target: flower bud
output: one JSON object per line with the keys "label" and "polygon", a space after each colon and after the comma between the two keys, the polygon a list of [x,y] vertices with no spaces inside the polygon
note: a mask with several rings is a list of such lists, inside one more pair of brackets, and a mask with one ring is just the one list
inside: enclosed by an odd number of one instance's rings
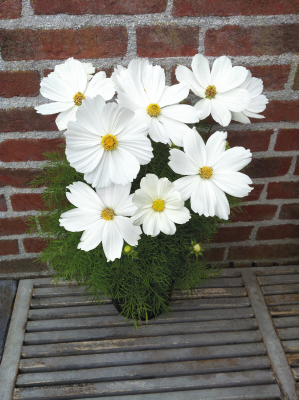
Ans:
{"label": "flower bud", "polygon": [[196,244],[193,246],[193,250],[198,253],[201,251],[201,247],[200,244]]}
{"label": "flower bud", "polygon": [[132,249],[131,246],[127,245],[126,247],[125,245],[124,252],[126,253],[130,253]]}

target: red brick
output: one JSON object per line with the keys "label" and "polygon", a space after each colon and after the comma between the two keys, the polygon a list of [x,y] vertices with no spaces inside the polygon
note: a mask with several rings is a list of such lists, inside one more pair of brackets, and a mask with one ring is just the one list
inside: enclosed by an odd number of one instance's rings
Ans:
{"label": "red brick", "polygon": [[275,132],[272,130],[266,130],[264,131],[229,131],[227,139],[229,143],[230,147],[239,146],[245,147],[246,149],[250,149],[252,152],[267,151],[269,146],[271,135]]}
{"label": "red brick", "polygon": [[120,14],[127,15],[144,14],[165,12],[167,5],[167,0],[149,0],[145,1],[137,0],[124,0],[120,1],[110,0],[75,0],[71,1],[59,0],[49,0],[45,2],[44,0],[31,0],[32,6],[36,14],[43,14],[52,15],[62,13],[71,15],[94,14]]}
{"label": "red brick", "polygon": [[144,26],[140,27],[137,27],[137,52],[139,57],[148,57],[159,58],[185,56],[192,56],[198,53],[199,37],[199,32],[200,28],[194,27],[188,27],[184,28],[171,26]]}
{"label": "red brick", "polygon": [[269,199],[284,199],[299,198],[299,182],[293,181],[289,182],[271,182],[268,184],[267,197]]}
{"label": "red brick", "polygon": [[58,60],[73,57],[77,59],[88,58],[101,58],[120,57],[125,56],[127,49],[127,32],[125,27],[98,27],[77,29],[39,30],[24,29],[14,30],[2,30],[2,41],[1,52],[3,60],[8,61],[35,60],[51,59]]}
{"label": "red brick", "polygon": [[253,226],[248,226],[244,227],[227,227],[219,228],[219,229],[216,235],[212,241],[214,243],[236,242],[245,241],[243,240],[248,240],[250,235],[253,228]]}
{"label": "red brick", "polygon": [[39,131],[58,131],[55,121],[57,115],[44,115],[38,114],[34,108],[27,108],[18,108],[5,110],[5,109],[0,110],[0,133],[7,132],[16,132]]}
{"label": "red brick", "polygon": [[296,164],[295,168],[294,175],[299,175],[299,157],[297,157]]}
{"label": "red brick", "polygon": [[253,158],[251,164],[250,162],[249,167],[244,171],[251,179],[258,178],[263,178],[270,177],[281,176],[285,175],[288,171],[291,165],[292,157],[269,157],[265,158]]}
{"label": "red brick", "polygon": [[20,211],[41,210],[45,210],[47,209],[41,197],[41,194],[37,193],[20,193],[16,194],[12,194],[10,198],[13,210],[16,211]]}
{"label": "red brick", "polygon": [[205,261],[222,261],[223,259],[225,248],[210,248],[212,249],[208,249],[203,253]]}
{"label": "red brick", "polygon": [[10,274],[19,273],[40,272],[47,271],[47,264],[43,263],[44,264],[41,264],[34,259],[30,258],[28,259],[20,259],[8,261],[2,261],[0,265],[0,273],[4,274]]}
{"label": "red brick", "polygon": [[264,187],[264,185],[262,184],[253,184],[253,189],[249,194],[249,195],[243,198],[243,201],[246,202],[251,201],[255,201],[259,199],[261,194]]}
{"label": "red brick", "polygon": [[295,90],[299,90],[299,66],[298,64],[294,80],[294,83],[292,89]]}
{"label": "red brick", "polygon": [[281,129],[278,134],[276,142],[275,149],[277,151],[286,151],[299,150],[299,129]]}
{"label": "red brick", "polygon": [[257,240],[269,240],[280,239],[295,238],[299,238],[299,225],[289,224],[285,224],[287,225],[269,226],[265,226],[259,227],[257,234]]}
{"label": "red brick", "polygon": [[37,253],[42,252],[45,248],[47,244],[47,240],[38,238],[26,238],[24,239],[23,240],[23,244],[26,252],[29,253]]}
{"label": "red brick", "polygon": [[28,97],[37,96],[39,92],[40,84],[40,79],[38,71],[21,71],[15,72],[5,71],[7,72],[1,71],[0,74],[0,95],[7,98],[16,96],[21,97]]}
{"label": "red brick", "polygon": [[20,17],[22,9],[22,0],[2,0],[0,4],[0,19],[16,19]]}
{"label": "red brick", "polygon": [[0,169],[0,187],[10,186],[18,188],[26,188],[31,187],[30,182],[40,175],[41,171],[40,170],[30,169]]}
{"label": "red brick", "polygon": [[5,199],[5,197],[2,193],[2,195],[0,195],[0,211],[7,211],[7,207]]}
{"label": "red brick", "polygon": [[271,259],[274,261],[275,259],[288,258],[295,257],[299,255],[299,248],[298,244],[278,244],[274,245],[262,245],[250,246],[230,247],[229,252],[228,258],[230,261],[239,260],[244,260],[248,259],[254,261],[261,259]]}
{"label": "red brick", "polygon": [[28,229],[28,227],[25,222],[26,221],[26,217],[18,217],[16,218],[5,218],[0,220],[0,236],[12,235],[25,233]]}
{"label": "red brick", "polygon": [[55,150],[64,151],[63,145],[65,144],[65,140],[62,138],[55,139],[16,139],[18,140],[9,139],[0,143],[0,160],[4,162],[10,162],[33,161],[40,161],[45,160],[44,153]]}
{"label": "red brick", "polygon": [[285,84],[287,83],[291,65],[266,65],[264,66],[247,66],[245,67],[251,71],[253,76],[263,80],[264,87],[264,91],[270,91],[285,90]]}
{"label": "red brick", "polygon": [[229,219],[233,222],[241,222],[239,221],[246,222],[259,221],[268,220],[272,220],[275,215],[278,206],[276,205],[270,205],[256,204],[254,205],[250,205],[242,206],[242,212],[238,213],[235,213],[235,216]]}
{"label": "red brick", "polygon": [[283,219],[284,220],[288,219],[292,220],[295,219],[299,219],[299,204],[297,203],[293,204],[284,204],[282,205],[279,217],[279,219]]}
{"label": "red brick", "polygon": [[265,15],[288,14],[295,14],[299,12],[299,5],[297,0],[290,0],[286,1],[278,0],[240,0],[236,1],[226,0],[174,0],[173,15],[177,17],[186,16],[200,17],[201,16],[221,16],[244,15]]}
{"label": "red brick", "polygon": [[262,113],[265,117],[264,122],[284,122],[282,121],[291,122],[295,122],[299,121],[299,100],[285,101],[272,100],[268,103],[266,110]]}
{"label": "red brick", "polygon": [[8,255],[14,255],[19,253],[18,242],[17,240],[3,240],[1,241],[0,242],[0,254],[1,256]]}
{"label": "red brick", "polygon": [[206,31],[205,46],[205,54],[209,56],[219,56],[223,55],[238,56],[245,56],[278,55],[286,53],[291,53],[295,54],[299,52],[299,45],[298,36],[299,24],[286,24],[284,25],[254,26],[246,28],[237,26],[226,26],[219,29],[210,29]]}

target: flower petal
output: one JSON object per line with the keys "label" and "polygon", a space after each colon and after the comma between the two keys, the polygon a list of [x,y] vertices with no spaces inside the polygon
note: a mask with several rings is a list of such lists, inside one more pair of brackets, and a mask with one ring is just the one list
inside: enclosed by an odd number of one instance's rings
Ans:
{"label": "flower petal", "polygon": [[133,181],[136,177],[140,169],[140,165],[137,159],[130,153],[126,150],[119,146],[112,152],[108,152],[109,168],[106,173],[109,173],[110,178],[113,183],[117,184],[126,184]]}
{"label": "flower petal", "polygon": [[136,246],[138,243],[139,238],[140,240],[140,236],[142,233],[141,229],[139,226],[135,226],[133,225],[133,221],[129,218],[128,218],[121,216],[116,216],[113,220],[114,223],[118,229],[120,233],[120,234],[125,241],[132,246]]}
{"label": "flower petal", "polygon": [[149,209],[149,210],[146,214],[143,223],[143,232],[147,235],[149,235],[153,237],[157,236],[160,232],[159,219],[159,212],[154,211],[153,209]]}
{"label": "flower petal", "polygon": [[76,94],[76,90],[72,87],[66,82],[62,80],[57,76],[51,73],[48,77],[42,79],[41,83],[40,92],[44,97],[54,101],[63,102],[68,102],[73,100],[73,96]]}
{"label": "flower petal", "polygon": [[216,86],[217,93],[221,93],[232,90],[232,89],[236,88],[242,84],[246,79],[248,74],[248,70],[244,67],[239,66],[235,66],[226,71],[226,72],[218,82]]}
{"label": "flower petal", "polygon": [[180,105],[173,105],[165,107],[161,109],[161,114],[165,116],[181,122],[188,123],[195,123],[199,121],[199,116],[198,118],[197,110],[192,106],[188,105],[184,105],[178,104]]}
{"label": "flower petal", "polygon": [[121,254],[123,245],[123,239],[117,227],[113,221],[112,219],[111,221],[107,221],[104,228],[102,241],[103,247],[104,252],[108,262],[113,261],[117,258],[121,258]]}
{"label": "flower petal", "polygon": [[[154,201],[158,199],[158,191],[157,189],[159,180],[157,176],[153,174],[148,174],[140,180],[140,188]],[[134,201],[134,196],[133,198],[133,203]]]}
{"label": "flower petal", "polygon": [[77,209],[70,210],[62,214],[61,215],[59,221],[61,226],[63,226],[67,231],[74,232],[79,232],[93,227],[95,223],[99,221],[100,219],[99,215],[94,213],[87,213],[86,210],[82,211],[81,209],[75,208]]}
{"label": "flower petal", "polygon": [[246,175],[242,173],[234,171],[228,170],[223,170],[225,171],[220,171],[212,175],[211,181],[217,185],[220,189],[229,194],[236,197],[243,197],[248,195],[252,189],[252,188],[247,185],[252,183],[251,179]]}
{"label": "flower petal", "polygon": [[168,216],[164,211],[160,212],[157,212],[158,216],[159,230],[168,235],[173,235],[176,231],[176,227],[174,223]]}
{"label": "flower petal", "polygon": [[191,64],[193,72],[197,80],[201,86],[205,89],[210,85],[211,85],[211,75],[210,70],[209,63],[207,58],[200,54],[198,54],[193,57],[192,64]]}
{"label": "flower petal", "polygon": [[227,134],[228,133],[224,132],[216,131],[218,132],[213,133],[207,141],[206,144],[207,158],[206,162],[208,166],[212,166],[216,163],[218,159],[224,152],[226,148],[226,144]]}
{"label": "flower petal", "polygon": [[77,106],[74,107],[66,111],[60,113],[57,117],[55,121],[57,126],[60,131],[63,130],[67,129],[69,121],[76,121],[76,115],[78,108]]}
{"label": "flower petal", "polygon": [[212,103],[216,100],[222,101],[225,105],[230,111],[239,112],[244,110],[249,105],[251,98],[249,92],[245,89],[236,88],[229,91],[227,91],[223,93],[217,93],[215,99],[212,100]]}
{"label": "flower petal", "polygon": [[68,58],[65,63],[60,65],[59,72],[62,81],[66,82],[74,91],[74,93],[80,92],[84,93],[86,88],[87,82],[87,75],[86,70],[81,62],[72,58]]}
{"label": "flower petal", "polygon": [[157,142],[161,142],[165,144],[169,143],[170,141],[169,137],[163,124],[156,117],[152,117],[151,119],[150,117],[149,131],[149,135],[153,141]]}
{"label": "flower petal", "polygon": [[189,93],[189,89],[186,85],[186,84],[181,83],[165,88],[165,89],[159,101],[159,105],[160,107],[164,107],[170,105],[179,103],[187,97]]}
{"label": "flower petal", "polygon": [[217,200],[215,192],[213,189],[213,185],[207,180],[202,179],[199,184],[196,191],[192,192],[191,199],[191,207],[193,211],[198,213],[199,215],[203,215],[207,217],[211,216],[215,216],[216,212],[216,208]]}
{"label": "flower petal", "polygon": [[224,170],[228,170],[239,171],[251,162],[252,156],[251,152],[242,147],[235,147],[230,149],[229,149],[221,154],[213,165],[212,165],[214,173]]}
{"label": "flower petal", "polygon": [[147,105],[151,103],[159,103],[159,101],[165,88],[165,74],[164,69],[157,65],[157,66],[148,65],[148,66],[144,68],[144,75],[143,80],[144,88],[143,88],[147,96],[148,101]]}
{"label": "flower petal", "polygon": [[63,112],[69,110],[73,108],[77,108],[74,104],[74,102],[55,102],[51,103],[48,103],[38,106],[35,107],[35,110],[39,113],[43,115],[48,115]]}
{"label": "flower petal", "polygon": [[85,231],[81,237],[80,242],[77,248],[85,251],[89,251],[92,250],[98,246],[101,242],[103,238],[103,232],[106,224],[105,220],[100,219],[94,226],[86,230]]}
{"label": "flower petal", "polygon": [[170,139],[176,146],[183,147],[183,139],[184,135],[188,134],[190,128],[185,124],[168,117],[163,116],[165,115],[160,114],[157,118],[159,122],[163,124],[166,131]]}
{"label": "flower petal", "polygon": [[189,158],[187,154],[180,150],[176,149],[171,149],[170,152],[169,162],[168,164],[172,170],[178,174],[183,175],[196,175],[199,173],[199,169],[195,162]]}
{"label": "flower petal", "polygon": [[101,188],[97,187],[96,191],[98,195],[101,199],[105,207],[111,208],[115,211],[119,204],[120,205],[121,205],[123,201],[127,199],[129,195],[131,187],[131,183],[129,183],[125,185],[119,185],[111,184],[110,186]]}
{"label": "flower petal", "polygon": [[197,102],[194,106],[198,113],[198,117],[202,120],[209,116],[211,112],[211,100],[207,98],[206,98]]}
{"label": "flower petal", "polygon": [[181,207],[181,208],[176,210],[165,208],[164,211],[167,217],[175,223],[179,224],[183,224],[189,221],[191,217],[189,210],[185,207]]}
{"label": "flower petal", "polygon": [[242,112],[234,112],[230,113],[232,114],[232,120],[242,123],[246,123],[244,124],[250,123],[250,121],[248,117]]}
{"label": "flower petal", "polygon": [[83,100],[82,105],[78,108],[77,117],[76,115],[78,124],[88,131],[89,131],[98,136],[99,135],[104,136],[107,132],[105,125],[104,127],[102,116],[105,115],[105,111],[106,104],[104,100],[101,96],[97,96],[93,99],[87,98]]}
{"label": "flower petal", "polygon": [[81,209],[90,211],[92,210],[100,212],[103,208],[103,204],[101,200],[95,191],[86,184],[82,182],[74,182],[74,183],[66,187],[71,191],[66,193],[68,200],[75,206]]}
{"label": "flower petal", "polygon": [[216,215],[220,218],[226,220],[228,220],[230,213],[230,209],[228,201],[226,196],[224,192],[215,184],[210,179],[210,183],[212,186],[217,199],[215,215]]}
{"label": "flower petal", "polygon": [[224,127],[228,125],[230,125],[229,124],[231,120],[231,113],[228,109],[225,102],[219,99],[219,100],[215,98],[211,100],[211,114],[214,120]]}
{"label": "flower petal", "polygon": [[92,98],[98,95],[101,95],[105,100],[109,100],[114,96],[115,92],[115,85],[111,78],[106,78],[106,76],[105,72],[101,71],[94,75],[90,82],[89,82],[85,92],[85,96],[88,97],[87,96]]}
{"label": "flower petal", "polygon": [[197,80],[194,73],[188,68],[184,66],[180,65],[176,68],[175,72],[177,80],[181,83],[185,83],[188,87],[188,88],[194,92],[197,96],[204,97],[205,88],[201,86],[199,82]]}
{"label": "flower petal", "polygon": [[194,129],[193,129],[189,131],[188,135],[184,135],[184,150],[188,157],[193,161],[195,165],[199,168],[206,166],[206,160],[207,156],[205,144],[200,134]]}
{"label": "flower petal", "polygon": [[[214,61],[211,72],[211,83],[216,86],[216,90],[218,90],[218,87],[221,86],[222,82],[226,75],[230,72],[232,68],[232,64],[230,59],[226,56],[221,56]],[[247,72],[246,75],[247,77]]]}
{"label": "flower petal", "polygon": [[182,199],[182,200],[186,201],[187,200],[191,197],[192,193],[197,190],[197,186],[199,185],[201,180],[198,174],[194,176],[188,176],[177,179],[179,180],[174,181],[175,188],[181,193]]}

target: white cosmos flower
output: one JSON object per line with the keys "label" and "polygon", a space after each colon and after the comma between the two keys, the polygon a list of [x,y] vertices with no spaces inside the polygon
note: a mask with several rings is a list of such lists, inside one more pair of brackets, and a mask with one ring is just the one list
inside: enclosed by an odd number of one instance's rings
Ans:
{"label": "white cosmos flower", "polygon": [[[143,86],[144,84],[144,80],[147,66],[151,66],[148,60],[149,59],[143,58],[139,59],[135,59],[130,61],[127,68],[133,77],[134,77],[140,81]],[[125,71],[127,69],[121,65],[117,65],[117,66],[112,74],[111,77],[116,86],[117,91],[124,91],[121,85],[121,81],[119,82],[117,77],[120,76],[121,71]]]}
{"label": "white cosmos flower", "polygon": [[242,197],[247,195],[253,189],[247,185],[252,183],[251,179],[245,174],[238,172],[251,161],[252,155],[249,150],[246,150],[242,147],[235,147],[225,151],[227,134],[226,132],[215,132],[208,140],[206,144],[196,130],[190,129],[189,135],[184,135],[184,152],[176,149],[170,150],[170,160],[169,165],[176,174],[188,175],[179,179],[174,182],[175,188],[181,192],[183,200],[191,199],[191,206],[192,210],[200,215],[211,216],[217,215],[220,219],[228,219],[230,212],[229,204],[224,192],[236,197]]}
{"label": "white cosmos flower", "polygon": [[65,135],[66,137],[66,156],[71,165],[79,172],[84,173],[84,179],[94,187],[104,187],[108,186],[112,183],[125,185],[135,179],[140,169],[140,165],[144,165],[150,162],[153,155],[150,141],[147,136],[148,128],[143,119],[136,115],[130,110],[119,106],[115,103],[110,103],[106,104],[104,100],[101,96],[97,96],[93,99],[87,98],[83,103],[77,113],[77,122],[70,121]]}
{"label": "white cosmos flower", "polygon": [[176,231],[175,223],[180,224],[184,224],[191,218],[189,210],[184,205],[181,194],[175,188],[174,184],[170,182],[167,178],[158,179],[156,175],[152,174],[148,174],[143,178],[141,180],[140,185],[141,189],[138,189],[133,196],[132,201],[138,209],[133,215],[134,225],[139,225],[143,224],[143,230],[146,235],[157,236],[161,231],[166,234],[173,235]]}
{"label": "white cosmos flower", "polygon": [[68,121],[76,121],[76,113],[83,100],[87,97],[93,98],[97,95],[101,95],[105,100],[109,100],[115,95],[115,85],[111,79],[106,77],[105,71],[99,72],[92,77],[91,74],[94,73],[94,69],[90,63],[83,63],[70,57],[66,62],[60,65],[56,66],[54,72],[50,73],[47,78],[42,78],[40,92],[44,97],[54,101],[54,102],[45,104],[35,107],[38,113],[45,115],[50,114],[60,113],[56,119],[56,123],[59,130],[67,129]]}
{"label": "white cosmos flower", "polygon": [[250,123],[250,119],[248,117],[261,119],[265,117],[257,113],[263,112],[266,108],[266,104],[269,102],[266,96],[261,94],[263,90],[263,80],[253,77],[250,71],[248,71],[248,76],[244,83],[239,86],[240,88],[244,88],[248,90],[250,94],[251,100],[249,104],[244,111],[236,112],[232,112],[232,119],[239,122],[244,123]]}
{"label": "white cosmos flower", "polygon": [[165,71],[159,66],[152,66],[146,61],[138,60],[134,60],[128,69],[118,69],[115,73],[114,78],[118,83],[118,103],[123,106],[141,114],[149,129],[149,134],[154,142],[170,143],[170,139],[176,146],[182,146],[182,139],[188,127],[184,123],[193,123],[198,122],[199,118],[197,112],[193,106],[178,104],[188,96],[189,90],[185,84],[180,84],[169,87],[165,85]]}
{"label": "white cosmos flower", "polygon": [[129,196],[131,184],[123,185],[112,185],[106,188],[97,188],[96,192],[83,182],[75,182],[67,187],[70,191],[66,193],[68,199],[76,208],[63,213],[59,221],[61,225],[67,230],[73,232],[77,232],[84,231],[77,248],[85,251],[89,251],[95,248],[102,242],[104,252],[108,261],[112,261],[119,257],[120,259],[124,240],[131,246],[136,246],[140,238],[141,230],[139,226],[134,226],[131,218],[127,218],[133,214],[136,208],[132,202],[132,195]]}
{"label": "white cosmos flower", "polygon": [[184,66],[178,66],[176,70],[176,77],[179,82],[183,82],[198,96],[203,98],[193,106],[201,113],[200,118],[203,119],[207,117],[211,114],[214,120],[223,126],[227,126],[231,120],[231,111],[236,112],[243,111],[248,105],[250,101],[250,96],[248,90],[239,87],[245,80],[247,76],[247,72],[246,68],[239,66],[233,67],[229,58],[225,56],[220,57],[214,61],[211,72],[208,60],[203,56],[199,54],[194,56],[191,64],[193,72]]}

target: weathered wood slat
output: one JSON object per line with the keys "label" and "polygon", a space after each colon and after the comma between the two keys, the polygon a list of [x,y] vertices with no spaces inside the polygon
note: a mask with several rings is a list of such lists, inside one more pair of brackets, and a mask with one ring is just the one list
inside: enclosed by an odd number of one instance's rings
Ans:
{"label": "weathered wood slat", "polygon": [[[92,295],[89,297],[84,295],[82,296],[66,296],[62,297],[44,298],[36,298],[32,299],[31,303],[31,307],[32,309],[37,308],[42,308],[65,307],[72,307],[77,306],[92,305],[94,304]],[[112,303],[110,299],[106,299],[105,304],[110,304]],[[104,298],[103,301],[104,303]]]}
{"label": "weathered wood slat", "polygon": [[45,308],[39,309],[33,309],[29,310],[28,321],[35,321],[53,319],[78,318],[92,317],[105,316],[118,316],[118,312],[112,304],[105,304],[100,306],[96,305],[90,305],[70,307]]}
{"label": "weathered wood slat", "polygon": [[258,276],[258,279],[261,286],[272,285],[290,284],[294,284],[299,283],[299,273],[293,274],[284,274],[280,273],[280,274],[269,276]]}
{"label": "weathered wood slat", "polygon": [[272,317],[281,316],[281,317],[288,316],[299,316],[299,305],[282,305],[280,306],[276,306],[270,307],[268,308],[270,313]]}
{"label": "weathered wood slat", "polygon": [[275,295],[286,294],[299,293],[299,284],[286,284],[282,285],[274,285],[264,286],[263,285],[262,290],[265,295]]}
{"label": "weathered wood slat", "polygon": [[294,305],[299,304],[299,293],[295,294],[291,294],[277,295],[273,295],[265,296],[265,300],[268,306],[288,305]]}
{"label": "weathered wood slat", "polygon": [[[242,297],[247,296],[246,288],[242,287],[243,288],[236,287],[238,288],[199,288],[194,290],[193,293],[193,298],[207,298],[220,297],[218,298],[227,297]],[[187,292],[173,291],[172,295],[172,299],[176,299],[187,298]]]}
{"label": "weathered wood slat", "polygon": [[[86,290],[86,286],[84,286],[80,288],[78,286],[72,285],[70,287],[66,286],[61,286],[46,288],[35,288],[33,291],[33,298],[47,298],[69,296],[81,296],[84,292]],[[86,292],[85,295],[87,295],[91,294],[91,292]]]}
{"label": "weathered wood slat", "polygon": [[[183,391],[169,392],[159,393],[159,397],[157,398],[157,394],[147,394],[123,396],[112,396],[104,400],[178,400],[241,400],[277,400],[281,399],[280,395],[280,391],[277,385],[272,384],[272,385],[247,386],[226,388],[201,390]],[[92,398],[94,400],[103,400],[103,397]],[[81,398],[80,400],[85,400]]]}
{"label": "weathered wood slat", "polygon": [[234,356],[241,356],[241,351],[244,356],[249,354],[256,355],[264,355],[265,349],[260,332],[257,330],[252,331],[247,331],[219,333],[187,334],[181,336],[173,335],[166,337],[165,336],[144,338],[131,338],[124,340],[118,339],[84,342],[76,342],[52,344],[22,346],[22,358],[45,357],[50,357],[76,355],[91,354],[108,353],[122,351],[137,351],[157,349],[185,348],[194,346],[202,346],[202,354],[207,358],[216,356],[219,357],[229,356],[228,350]]}
{"label": "weathered wood slat", "polygon": [[282,341],[282,344],[284,349],[286,353],[295,353],[299,352],[299,339],[297,340],[286,340]]}
{"label": "weathered wood slat", "polygon": [[297,316],[293,316],[291,317],[283,317],[273,318],[273,322],[274,322],[276,328],[286,328],[295,327],[299,327],[299,317]]}
{"label": "weathered wood slat", "polygon": [[292,368],[292,369],[294,376],[295,380],[298,381],[299,381],[299,368]]}
{"label": "weathered wood slat", "polygon": [[292,354],[287,354],[287,358],[290,365],[290,366],[295,367],[299,367],[299,351],[298,353]]}
{"label": "weathered wood slat", "polygon": [[[19,375],[17,381],[16,387],[40,386],[51,385],[65,385],[73,384],[109,381],[141,379],[150,379],[166,377],[199,374],[212,374],[230,372],[245,371],[257,369],[270,369],[270,363],[268,357],[248,357],[246,358],[237,358],[217,359],[196,361],[183,361],[177,358],[175,362],[166,362],[168,358],[157,364],[150,364],[136,365],[134,361],[126,363],[126,369],[122,366],[99,368],[62,371],[56,372],[32,373]],[[152,358],[148,359],[152,362]]]}
{"label": "weathered wood slat", "polygon": [[100,328],[80,330],[71,330],[31,333],[26,333],[24,343],[27,344],[35,344],[52,343],[76,341],[80,341],[95,340],[113,338],[129,338],[133,336],[138,337],[162,336],[173,335],[182,335],[190,333],[219,332],[247,330],[257,329],[257,325],[254,319],[249,319],[241,320],[224,320],[201,322],[195,322],[171,324],[142,325],[136,333],[134,326],[129,326],[105,328]]}
{"label": "weathered wood slat", "polygon": [[155,379],[109,382],[90,383],[86,384],[47,387],[23,388],[15,389],[13,400],[28,399],[40,399],[44,397],[53,399],[57,398],[62,399],[74,399],[84,396],[100,396],[142,393],[157,393],[177,389],[183,390],[224,387],[247,385],[270,384],[276,382],[273,373],[269,370],[256,370],[248,371],[213,374],[197,375]]}
{"label": "weathered wood slat", "polygon": [[217,348],[194,347],[171,349],[143,350],[136,352],[121,352],[98,354],[81,355],[75,356],[54,357],[22,359],[19,366],[19,371],[23,373],[54,371],[61,371],[85,369],[114,367],[123,365],[127,366],[141,364],[190,361],[212,359],[232,358],[237,357],[236,354],[246,354],[248,357],[257,355],[265,354],[265,347],[252,344],[253,345],[244,345],[226,346],[214,346]]}
{"label": "weathered wood slat", "polygon": [[278,329],[278,333],[281,340],[297,340],[299,337],[299,327],[294,327],[296,328],[292,328]]}
{"label": "weathered wood slat", "polygon": [[[122,316],[117,315],[115,316],[108,316],[80,318],[55,319],[40,321],[27,321],[26,332],[36,332],[62,330],[75,329],[80,329],[101,328],[105,326],[124,326],[133,325],[133,322],[126,322],[126,318]],[[164,316],[160,315],[156,320],[149,320],[147,325],[173,323],[189,322],[231,319],[245,319],[254,317],[253,310],[249,307],[244,308],[217,310],[199,310],[175,312],[170,313],[166,321]]]}

